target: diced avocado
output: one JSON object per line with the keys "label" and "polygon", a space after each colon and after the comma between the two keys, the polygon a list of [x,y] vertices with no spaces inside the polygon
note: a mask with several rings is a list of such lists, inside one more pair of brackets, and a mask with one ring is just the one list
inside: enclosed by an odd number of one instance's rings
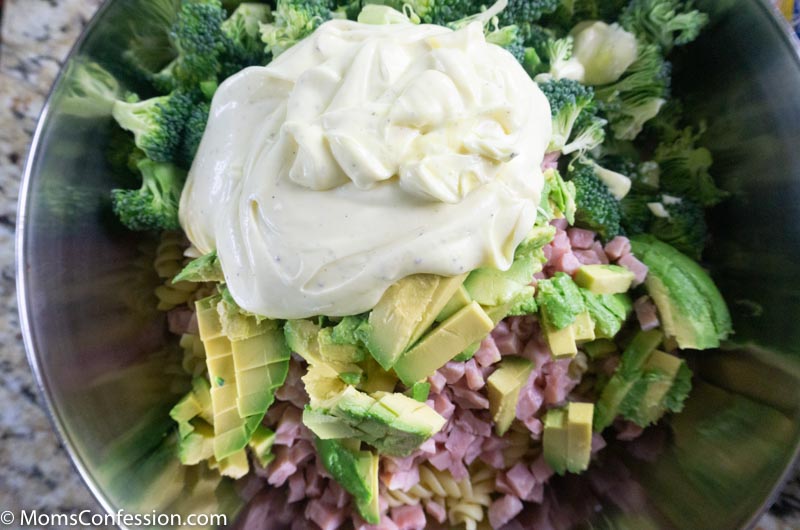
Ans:
{"label": "diced avocado", "polygon": [[359,513],[365,521],[371,524],[378,524],[380,519],[378,470],[378,455],[358,449],[357,445],[350,447],[348,443],[331,439],[327,440],[317,439],[315,441],[319,456],[325,467],[334,479],[347,491],[353,496]]}
{"label": "diced avocado", "polygon": [[249,472],[249,463],[246,451],[240,450],[233,453],[227,457],[218,461],[218,468],[221,475],[236,479],[241,478]]}
{"label": "diced avocado", "polygon": [[619,413],[620,407],[633,387],[640,377],[642,368],[652,353],[661,343],[664,335],[658,330],[639,332],[623,353],[621,364],[604,388],[598,401],[594,421],[594,428],[598,433],[610,425]]}
{"label": "diced avocado", "polygon": [[431,386],[429,382],[421,382],[421,381],[413,384],[409,391],[410,397],[415,400],[424,403],[428,398],[430,391]]}
{"label": "diced avocado", "polygon": [[331,367],[323,364],[310,364],[301,379],[304,384],[306,392],[309,395],[311,407],[316,407],[320,403],[340,393],[347,387],[347,383],[340,376],[330,376]]}
{"label": "diced avocado", "polygon": [[[380,452],[396,456],[406,456],[443,427],[445,420],[430,407],[401,394],[377,392],[371,396],[357,390],[353,387],[347,387],[344,391],[328,400],[315,409],[305,409],[304,422],[320,438],[326,439],[344,437],[338,435],[351,430],[356,432],[345,436],[359,439],[376,447]],[[336,425],[334,418],[339,420],[340,425]]]}
{"label": "diced avocado", "polygon": [[248,444],[254,456],[262,467],[266,467],[275,457],[271,450],[275,439],[275,432],[263,425],[259,425],[253,434]]}
{"label": "diced avocado", "polygon": [[507,315],[510,316],[515,316],[532,315],[538,313],[538,305],[535,298],[535,288],[532,286],[523,286],[515,295],[510,302],[509,309]]}
{"label": "diced avocado", "polygon": [[362,364],[364,367],[364,376],[361,385],[361,390],[370,394],[378,391],[393,392],[397,384],[397,376],[392,372],[384,370],[372,357],[368,357]]}
{"label": "diced avocado", "polygon": [[698,264],[669,245],[650,236],[637,236],[631,239],[633,252],[650,269],[645,284],[659,311],[660,319],[666,335],[675,338],[680,348],[689,349],[705,349],[717,347],[732,331],[731,318],[725,301],[710,277]]}
{"label": "diced avocado", "polygon": [[504,357],[499,366],[487,379],[488,396],[496,433],[501,437],[508,430],[516,415],[516,408],[520,392],[527,381],[533,368],[533,364],[529,360],[519,357]]}
{"label": "diced avocado", "polygon": [[198,325],[207,356],[206,363],[211,383],[210,395],[213,413],[214,439],[214,457],[220,462],[243,449],[262,420],[267,408],[274,398],[274,390],[282,385],[288,370],[289,352],[284,343],[282,333],[273,325],[258,326],[261,334],[231,342],[223,333],[222,323],[217,307],[220,301],[220,296],[213,296],[196,302]]}
{"label": "diced avocado", "polygon": [[588,469],[591,453],[592,421],[594,406],[589,403],[580,403],[570,402],[565,408],[549,410],[545,418],[543,438],[543,448],[545,460],[559,475],[567,472],[579,473]]}
{"label": "diced avocado", "polygon": [[460,362],[465,362],[473,358],[475,354],[480,347],[480,341],[472,344],[463,350],[463,351],[453,358],[453,361]]}
{"label": "diced avocado", "polygon": [[[308,319],[286,320],[283,331],[288,348],[304,358],[310,366],[315,366],[320,375],[336,379],[340,373],[361,373],[361,369],[354,363],[334,359],[335,353],[326,358],[321,353],[319,335],[323,329],[317,324]],[[340,353],[344,350],[339,350],[339,345],[332,344],[327,353],[335,352]],[[350,346],[342,344],[341,348],[350,348]],[[323,338],[323,342],[328,342],[327,338]]]}
{"label": "diced avocado", "polygon": [[339,379],[340,379],[345,383],[349,385],[357,386],[362,382],[363,373],[355,372],[343,372],[338,374]]}
{"label": "diced avocado", "polygon": [[574,326],[570,324],[561,329],[555,329],[545,322],[542,322],[544,335],[552,354],[554,358],[574,357],[577,353],[577,346]]}
{"label": "diced avocado", "polygon": [[[382,367],[387,370],[392,367],[399,357],[411,344],[413,338],[426,319],[429,307],[440,304],[434,303],[433,297],[437,290],[442,277],[430,274],[417,274],[402,279],[387,289],[369,316],[369,331],[365,341],[369,351]],[[432,317],[430,322],[453,295],[451,291],[446,297],[441,306]]]}
{"label": "diced avocado", "polygon": [[182,281],[197,282],[225,282],[220,261],[215,250],[210,253],[193,260],[173,279],[174,284]]}
{"label": "diced avocado", "polygon": [[597,295],[590,292],[589,290],[581,288],[580,291],[583,297],[588,312],[594,322],[594,330],[596,337],[609,339],[614,337],[620,330],[623,324],[627,319],[632,307],[630,300],[627,294],[604,295]]}
{"label": "diced avocado", "polygon": [[515,252],[516,255],[531,254],[545,246],[552,241],[556,233],[556,228],[549,224],[543,224],[545,225],[536,226],[527,234],[524,240],[520,243]]}
{"label": "diced avocado", "polygon": [[624,293],[630,290],[634,277],[634,273],[625,268],[617,265],[591,264],[581,266],[574,275],[574,280],[577,285],[587,289],[594,294],[611,294]]}
{"label": "diced avocado", "polygon": [[210,388],[208,381],[201,377],[195,377],[192,381],[192,390],[188,393],[174,406],[170,412],[170,417],[179,424],[187,422],[198,416],[210,423],[214,415],[211,411]]}
{"label": "diced avocado", "polygon": [[369,325],[366,316],[345,316],[333,327],[331,335],[332,342],[336,344],[342,344],[361,345],[366,339],[368,332]]}
{"label": "diced avocado", "polygon": [[209,384],[203,377],[195,377],[192,382],[193,389],[170,410],[170,416],[177,422],[179,430],[178,455],[182,463],[186,465],[194,465],[213,456],[213,447],[214,431],[212,426],[213,414]]}
{"label": "diced avocado", "polygon": [[586,311],[577,316],[575,320],[571,326],[574,328],[575,340],[577,343],[581,343],[594,340],[595,338],[595,324],[589,312]]}
{"label": "diced avocado", "polygon": [[467,273],[461,275],[450,277],[439,277],[439,281],[430,303],[426,308],[419,325],[418,325],[409,342],[409,346],[413,345],[425,334],[434,323],[436,318],[449,301],[462,286],[467,276]]}
{"label": "diced avocado", "polygon": [[586,311],[585,303],[578,287],[566,273],[558,272],[550,279],[540,280],[537,285],[536,300],[539,306],[540,314],[540,320],[553,330],[562,330],[574,322],[577,316]]}
{"label": "diced avocado", "polygon": [[182,464],[187,465],[196,465],[202,461],[207,460],[213,456],[213,448],[214,432],[213,427],[203,420],[195,419],[190,422],[191,427],[191,431],[183,434],[178,442],[178,456]]}
{"label": "diced avocado", "polygon": [[486,336],[494,328],[494,323],[486,314],[478,303],[473,301],[441,324],[421,340],[410,350],[402,355],[395,364],[394,369],[398,376],[407,386],[430,375],[457,355],[470,345]]}
{"label": "diced avocado", "polygon": [[683,402],[691,389],[691,373],[683,360],[672,355],[656,350],[651,355],[643,366],[641,376],[634,384],[620,406],[620,415],[642,427],[655,423],[668,411],[679,412],[682,408]]}
{"label": "diced avocado", "polygon": [[600,359],[604,358],[618,350],[616,344],[613,340],[602,338],[604,339],[598,339],[591,342],[587,343],[582,346],[583,349],[591,359]]}
{"label": "diced avocado", "polygon": [[472,301],[470,296],[465,287],[461,285],[439,313],[435,319],[436,322],[442,322],[454,314]]}
{"label": "diced avocado", "polygon": [[319,330],[317,337],[319,351],[322,358],[325,362],[352,363],[356,363],[361,361],[365,358],[366,352],[361,348],[352,344],[338,344],[332,339],[333,328],[324,328]]}
{"label": "diced avocado", "polygon": [[219,316],[222,332],[228,340],[232,341],[243,340],[268,331],[278,329],[277,321],[266,319],[245,311],[240,308],[231,297],[229,291],[224,289],[220,299],[217,304],[217,311]]}

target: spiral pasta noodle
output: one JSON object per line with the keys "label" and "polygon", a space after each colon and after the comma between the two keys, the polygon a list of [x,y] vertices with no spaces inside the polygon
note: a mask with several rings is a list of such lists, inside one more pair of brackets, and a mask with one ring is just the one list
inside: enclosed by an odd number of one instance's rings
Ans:
{"label": "spiral pasta noodle", "polygon": [[158,310],[167,311],[191,301],[194,293],[199,286],[192,282],[183,282],[173,283],[172,278],[182,270],[185,264],[184,251],[186,244],[182,235],[176,232],[163,232],[157,249],[153,265],[159,277],[166,281],[155,289],[155,294],[158,300]]}
{"label": "spiral pasta noodle", "polygon": [[495,488],[495,472],[487,466],[479,465],[472,470],[469,477],[460,481],[455,480],[449,471],[440,471],[427,463],[421,463],[419,467],[420,481],[407,491],[395,490],[386,490],[385,497],[389,508],[407,505],[434,502],[445,508],[450,525],[457,526],[463,525],[467,530],[476,530],[486,516],[486,511],[492,500],[491,495]]}

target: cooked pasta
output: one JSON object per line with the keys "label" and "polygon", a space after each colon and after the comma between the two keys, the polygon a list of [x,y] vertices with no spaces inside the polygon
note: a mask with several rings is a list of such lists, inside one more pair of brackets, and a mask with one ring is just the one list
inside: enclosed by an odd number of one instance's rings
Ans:
{"label": "cooked pasta", "polygon": [[393,490],[386,490],[385,497],[390,508],[406,505],[433,502],[445,507],[450,525],[462,525],[468,530],[476,530],[479,524],[486,516],[486,510],[491,503],[491,494],[495,489],[495,471],[485,465],[476,465],[471,471],[469,477],[460,481],[455,480],[449,471],[440,471],[427,463],[421,463],[419,467],[420,481],[407,491]]}
{"label": "cooked pasta", "polygon": [[153,265],[159,277],[166,281],[155,289],[155,294],[158,300],[158,310],[167,311],[193,300],[192,296],[198,288],[198,284],[191,282],[173,282],[172,278],[182,270],[185,264],[184,250],[187,245],[182,235],[175,232],[163,232],[157,249]]}

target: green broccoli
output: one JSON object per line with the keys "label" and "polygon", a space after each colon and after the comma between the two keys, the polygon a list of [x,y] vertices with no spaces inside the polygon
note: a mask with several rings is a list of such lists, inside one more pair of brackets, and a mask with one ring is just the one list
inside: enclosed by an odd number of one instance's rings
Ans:
{"label": "green broccoli", "polygon": [[311,33],[324,22],[332,18],[335,7],[334,3],[329,0],[278,0],[273,16],[273,22],[261,25],[261,39],[266,45],[266,51],[276,57],[292,46],[297,42]]}
{"label": "green broccoli", "polygon": [[717,187],[709,171],[713,161],[710,151],[703,147],[699,147],[695,144],[704,130],[695,131],[691,128],[686,128],[672,141],[662,142],[656,149],[654,159],[659,164],[660,174],[660,189],[666,193],[688,198],[697,202],[705,207],[714,206],[729,195]]}
{"label": "green broccoli", "polygon": [[69,61],[64,77],[64,81],[60,86],[58,96],[60,100],[59,111],[74,116],[87,118],[106,117],[110,115],[115,102],[122,96],[122,89],[114,76],[96,62],[89,61],[83,58],[78,57]]}
{"label": "green broccoli", "polygon": [[511,25],[493,30],[486,35],[486,41],[495,44],[504,48],[512,54],[521,64],[525,64],[526,56],[526,49],[523,42],[523,38],[518,27],[514,25]]}
{"label": "green broccoli", "polygon": [[546,325],[555,330],[563,329],[574,322],[578,315],[588,310],[579,289],[570,276],[563,272],[559,272],[549,279],[541,280],[537,283],[535,299],[541,313],[540,317]]}
{"label": "green broccoli", "polygon": [[640,45],[637,59],[617,82],[597,88],[595,92],[601,108],[608,119],[615,137],[622,140],[634,140],[641,131],[645,123],[655,117],[668,98],[671,81],[671,65],[665,60],[662,52],[657,45]]}
{"label": "green broccoli", "polygon": [[581,112],[573,127],[573,133],[571,139],[562,149],[562,154],[569,154],[575,152],[582,154],[599,146],[603,143],[606,134],[605,129],[607,121],[597,115],[596,106],[592,106]]}
{"label": "green broccoli", "polygon": [[557,26],[565,31],[569,31],[576,23],[586,20],[602,20],[611,21],[616,19],[619,14],[627,4],[628,0],[560,0],[560,3],[552,16],[546,17],[547,25]]}
{"label": "green broccoli", "polygon": [[178,88],[189,90],[197,88],[203,83],[216,83],[222,69],[221,56],[225,50],[225,34],[221,28],[227,15],[219,0],[184,0],[175,23],[170,34],[171,42],[177,53],[177,57],[165,68],[153,76],[153,82],[160,90],[169,91]]}
{"label": "green broccoli", "polygon": [[187,118],[181,143],[178,155],[178,160],[183,167],[190,168],[193,161],[204,133],[210,110],[210,105],[206,102],[201,102],[192,108]]}
{"label": "green broccoli", "polygon": [[627,196],[620,201],[620,205],[621,223],[627,235],[635,235],[647,232],[654,217],[648,205],[650,203],[657,201],[657,195],[651,191],[644,191],[640,189],[634,188]]}
{"label": "green broccoli", "polygon": [[543,16],[554,12],[559,5],[559,0],[509,0],[505,9],[500,13],[499,17],[500,23],[504,25],[520,23],[532,23],[537,21]]}
{"label": "green broccoli", "polygon": [[224,42],[225,46],[221,56],[221,78],[225,79],[247,67],[267,64],[269,58],[260,39],[260,25],[268,21],[271,12],[268,4],[251,3],[247,2],[239,5],[230,17],[222,23],[222,30],[225,36]]}
{"label": "green broccoli", "polygon": [[131,23],[131,31],[132,35],[123,54],[123,59],[138,75],[141,79],[150,82],[155,74],[162,70],[178,56],[170,36],[171,31],[180,10],[181,0],[150,0],[137,4],[135,23]]}
{"label": "green broccoli", "polygon": [[575,224],[595,231],[606,241],[612,239],[621,233],[621,220],[620,203],[612,194],[608,187],[598,176],[593,165],[578,161],[570,166],[568,173],[569,181],[575,186],[576,194],[575,198],[576,202]]}
{"label": "green broccoli", "polygon": [[402,0],[392,0],[390,1],[382,2],[400,11],[407,5],[419,19],[423,23],[448,26],[452,24],[457,24],[472,16],[482,12],[494,3],[493,1],[473,0],[411,0],[407,2]]}
{"label": "green broccoli", "polygon": [[[540,84],[539,87],[547,98],[550,104],[553,125],[552,138],[547,150],[549,152],[562,150],[568,145],[577,121],[583,111],[593,115],[595,108],[593,104],[594,90],[570,79],[562,79],[560,80],[550,80]],[[584,119],[580,124],[594,123],[590,120]]]}
{"label": "green broccoli", "polygon": [[693,0],[632,0],[620,17],[620,23],[626,29],[636,34],[639,38],[660,46],[665,52],[669,52],[673,46],[686,44],[696,39],[702,29],[708,22],[708,15],[693,8]]}
{"label": "green broccoli", "polygon": [[155,162],[146,158],[139,161],[137,165],[142,177],[142,186],[139,190],[121,189],[112,190],[112,203],[114,211],[124,225],[131,230],[137,231],[158,230],[174,230],[180,228],[178,217],[178,206],[180,195],[185,177],[185,172],[171,164]]}
{"label": "green broccoli", "polygon": [[649,227],[648,232],[663,241],[696,260],[699,260],[706,243],[707,235],[707,225],[705,220],[704,209],[694,201],[663,195],[661,203],[668,217],[655,216]]}
{"label": "green broccoli", "polygon": [[193,102],[191,97],[185,93],[175,92],[169,95],[136,102],[118,101],[113,106],[112,114],[117,123],[124,129],[134,134],[136,146],[144,151],[149,158],[157,162],[173,162],[181,142],[186,122],[193,109]]}

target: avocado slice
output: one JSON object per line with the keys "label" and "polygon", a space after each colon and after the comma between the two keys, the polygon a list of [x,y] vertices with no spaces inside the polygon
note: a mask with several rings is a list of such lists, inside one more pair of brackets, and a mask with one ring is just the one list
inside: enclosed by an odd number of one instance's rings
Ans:
{"label": "avocado slice", "polygon": [[186,465],[194,465],[213,456],[213,442],[214,434],[212,425],[213,415],[209,383],[203,377],[195,377],[192,382],[192,390],[183,397],[170,411],[170,416],[178,425],[179,436],[178,445],[178,455],[181,462]]}
{"label": "avocado slice", "polygon": [[213,457],[213,450],[214,430],[212,426],[203,420],[195,419],[188,423],[191,427],[191,431],[187,432],[180,432],[181,436],[178,442],[178,457],[182,464],[187,465],[195,465],[203,461]]}
{"label": "avocado slice", "polygon": [[222,297],[216,295],[196,302],[198,324],[201,338],[206,350],[206,363],[211,384],[210,394],[213,413],[214,439],[214,456],[219,463],[244,448],[259,425],[267,409],[274,399],[274,392],[283,383],[288,372],[290,353],[277,326],[267,323],[254,329],[257,334],[234,341],[229,340],[223,333],[223,326],[218,309]]}
{"label": "avocado slice", "polygon": [[593,265],[583,265],[577,270],[574,276],[574,280],[577,285],[586,289],[595,294],[611,294],[624,293],[630,290],[634,277],[634,273],[625,268],[617,265],[591,264]]}
{"label": "avocado slice", "polygon": [[470,345],[486,336],[494,328],[494,323],[488,316],[477,302],[473,301],[434,329],[409,351],[403,354],[395,364],[394,369],[401,381],[408,386],[430,375]]}
{"label": "avocado slice", "polygon": [[618,351],[616,343],[612,340],[605,338],[600,338],[582,346],[583,349],[591,359],[602,359],[608,357],[609,355]]}
{"label": "avocado slice", "polygon": [[430,392],[431,386],[430,382],[424,381],[418,381],[412,385],[412,386],[408,391],[409,397],[417,401],[424,403],[427,401]]}
{"label": "avocado slice", "polygon": [[490,409],[495,425],[495,432],[502,437],[510,427],[516,415],[516,408],[520,392],[527,381],[533,369],[533,363],[525,358],[508,356],[502,359],[497,369],[487,378],[487,386]]}
{"label": "avocado slice", "polygon": [[640,331],[623,353],[621,364],[604,388],[598,401],[594,418],[594,430],[600,432],[610,425],[618,414],[622,405],[628,394],[639,379],[642,369],[652,353],[661,343],[664,337],[660,330]]}
{"label": "avocado slice", "polygon": [[575,321],[571,325],[574,329],[575,339],[576,343],[582,343],[594,340],[595,338],[595,323],[590,314],[587,310],[576,317]]}
{"label": "avocado slice", "polygon": [[[362,374],[362,369],[353,362],[345,359],[350,358],[357,358],[361,355],[357,353],[358,347],[353,345],[340,345],[335,343],[332,337],[333,330],[326,332],[317,324],[307,319],[286,320],[283,331],[288,348],[304,358],[310,366],[317,367],[320,374],[332,378],[337,378],[342,373]],[[319,338],[322,332],[323,338]],[[325,353],[321,350],[325,348]]]}
{"label": "avocado slice", "polygon": [[468,292],[465,287],[461,285],[439,313],[435,319],[436,322],[442,322],[470,303],[472,300]]}
{"label": "avocado slice", "polygon": [[642,372],[639,378],[634,384],[621,404],[619,413],[624,417],[642,427],[655,423],[668,411],[679,412],[683,407],[683,402],[691,389],[691,372],[685,362],[680,358],[655,349],[642,367]]}
{"label": "avocado slice", "polygon": [[708,274],[698,264],[669,245],[651,236],[642,235],[631,239],[633,253],[650,269],[645,284],[658,309],[664,331],[668,337],[673,337],[681,349],[701,349],[716,348],[732,331],[731,317],[724,299]]}
{"label": "avocado slice", "polygon": [[615,337],[628,317],[632,310],[632,304],[627,294],[616,294],[612,295],[604,294],[598,295],[591,292],[587,289],[581,288],[580,291],[589,314],[594,323],[594,330],[596,338],[601,338],[610,339]]}
{"label": "avocado slice", "polygon": [[332,363],[357,363],[363,361],[366,355],[365,350],[353,344],[337,344],[333,339],[333,328],[321,328],[317,334],[318,348],[322,359],[327,362]]}
{"label": "avocado slice", "polygon": [[366,348],[384,369],[390,369],[404,351],[416,341],[429,327],[463,282],[466,276],[446,277],[429,274],[417,274],[402,279],[390,287],[384,294],[369,316],[369,330],[366,337]]}
{"label": "avocado slice", "polygon": [[358,448],[360,444],[331,439],[325,440],[316,438],[315,443],[320,459],[327,470],[338,483],[353,496],[360,515],[370,524],[378,524],[380,520],[380,513],[378,501],[378,456],[369,451],[363,451]]}
{"label": "avocado slice", "polygon": [[364,368],[364,376],[361,383],[360,389],[367,393],[371,393],[379,391],[389,392],[393,392],[398,382],[397,376],[393,372],[384,370],[372,357],[367,357],[362,364]]}
{"label": "avocado slice", "polygon": [[173,278],[173,283],[177,283],[182,281],[197,282],[224,282],[225,280],[221,265],[216,250],[205,255],[195,259],[188,264],[184,268],[180,273]]}
{"label": "avocado slice", "polygon": [[545,417],[543,437],[543,456],[553,470],[562,475],[567,472],[578,473],[585,471],[588,467],[591,455],[592,421],[593,421],[594,405],[590,403],[569,402],[565,408],[549,410]]}
{"label": "avocado slice", "polygon": [[577,348],[575,331],[575,327],[571,324],[561,329],[556,329],[546,321],[541,321],[543,333],[554,358],[559,358],[574,357],[577,353]]}
{"label": "avocado slice", "polygon": [[263,425],[259,425],[253,434],[248,444],[253,455],[264,469],[276,457],[272,452],[272,448],[275,439],[276,433]]}
{"label": "avocado slice", "polygon": [[446,421],[429,406],[399,393],[391,393],[377,392],[371,395],[359,391],[352,386],[348,386],[341,392],[315,407],[309,407],[304,414],[304,422],[320,439],[327,439],[349,437],[356,438],[376,447],[380,452],[396,456],[406,456],[443,427]]}
{"label": "avocado slice", "polygon": [[238,450],[227,457],[217,462],[217,468],[221,475],[236,479],[241,478],[249,472],[249,463],[246,451],[244,450]]}

